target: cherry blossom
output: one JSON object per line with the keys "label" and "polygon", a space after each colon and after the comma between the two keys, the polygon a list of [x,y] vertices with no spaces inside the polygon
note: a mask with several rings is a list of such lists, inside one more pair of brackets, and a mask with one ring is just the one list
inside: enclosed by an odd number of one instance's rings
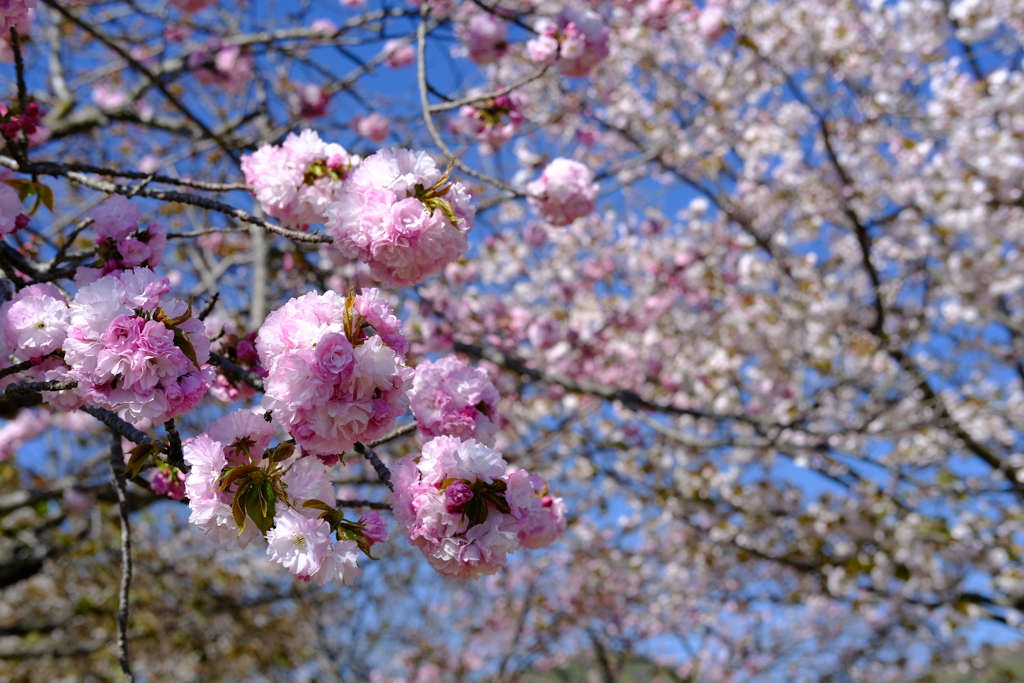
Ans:
{"label": "cherry blossom", "polygon": [[361,260],[369,265],[371,274],[386,286],[399,287],[419,283],[462,255],[468,247],[467,233],[472,229],[475,210],[470,203],[470,195],[459,181],[448,183],[448,173],[442,174],[428,154],[401,149],[385,149],[364,160],[351,175],[337,201],[327,207],[327,226],[335,237],[335,244],[343,255]]}

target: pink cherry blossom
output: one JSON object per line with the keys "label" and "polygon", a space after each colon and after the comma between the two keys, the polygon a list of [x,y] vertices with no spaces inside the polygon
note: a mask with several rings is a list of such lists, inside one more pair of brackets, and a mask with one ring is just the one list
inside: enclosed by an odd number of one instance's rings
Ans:
{"label": "pink cherry blossom", "polygon": [[[193,409],[205,394],[213,378],[213,371],[200,369],[209,357],[209,342],[201,322],[186,314],[186,305],[178,300],[164,300],[171,284],[148,269],[137,268],[117,275],[107,275],[79,291],[70,307],[70,327],[63,345],[70,378],[78,382],[77,392],[88,404],[123,412],[128,422],[138,422],[146,417],[159,423]],[[163,322],[183,318],[171,328]]]}
{"label": "pink cherry blossom", "polygon": [[[293,299],[269,316],[260,329],[256,345],[262,363],[268,370],[264,405],[304,449],[333,461],[359,441],[371,440],[386,433],[408,406],[407,394],[413,371],[404,365],[404,340],[398,335],[386,338],[377,332],[369,336],[361,322],[367,320],[359,312],[361,299],[376,300],[376,290],[368,290],[354,298],[349,309],[345,298],[331,291],[319,296],[312,293]],[[382,319],[392,316],[389,308],[384,308]]]}
{"label": "pink cherry blossom", "polygon": [[517,95],[502,95],[478,105],[461,107],[459,111],[460,118],[452,127],[476,137],[481,144],[481,150],[486,153],[493,153],[512,138],[520,129],[525,119],[521,111],[521,104]]}
{"label": "pink cherry blossom", "polygon": [[[500,453],[471,439],[466,441],[454,437],[440,436],[424,444],[418,463],[406,458],[396,463],[392,507],[400,530],[424,555],[431,566],[441,574],[454,578],[472,578],[497,572],[507,561],[507,555],[520,547],[519,531],[528,519],[533,489],[526,471],[517,470],[505,475],[506,464]],[[509,511],[501,513],[487,495],[504,501]],[[481,517],[470,518],[471,505]]]}
{"label": "pink cherry blossom", "polygon": [[338,540],[326,552],[322,559],[319,570],[313,577],[316,584],[321,587],[332,581],[337,581],[349,585],[353,585],[355,579],[362,575],[357,563],[359,551],[356,541],[348,540]]}
{"label": "pink cherry blossom", "polygon": [[386,117],[377,112],[373,112],[366,116],[357,116],[352,119],[350,126],[357,134],[367,138],[377,143],[383,142],[387,137],[390,131],[391,121]]}
{"label": "pink cherry blossom", "polygon": [[267,553],[270,560],[281,564],[298,578],[308,581],[318,572],[331,546],[329,525],[323,520],[304,516],[288,508],[275,518],[275,526],[267,533],[268,549]]}
{"label": "pink cherry blossom", "polygon": [[576,161],[564,158],[557,158],[548,165],[537,180],[530,182],[527,188],[531,194],[530,203],[542,218],[553,226],[564,226],[571,224],[574,220],[592,213],[595,209],[599,188],[590,169]]}
{"label": "pink cherry blossom", "polygon": [[30,286],[18,291],[14,298],[0,306],[0,336],[4,337],[6,347],[19,360],[39,358],[61,348],[67,335],[70,318],[68,304],[63,294],[52,284],[45,283]]}
{"label": "pink cherry blossom", "polygon": [[127,94],[121,89],[101,84],[94,86],[92,93],[92,101],[99,107],[103,109],[113,109],[120,108],[128,102]]}
{"label": "pink cherry blossom", "polygon": [[438,272],[448,263],[462,255],[468,247],[467,234],[472,228],[475,211],[465,188],[459,181],[430,191],[442,175],[428,154],[400,149],[387,149],[376,153],[362,162],[352,174],[338,200],[327,207],[327,225],[334,237],[336,246],[344,255],[367,263],[373,276],[388,286],[399,287],[415,284]]}
{"label": "pink cherry blossom", "polygon": [[0,35],[6,36],[10,34],[11,28],[15,28],[27,38],[30,13],[34,11],[38,0],[1,0],[0,5]]}
{"label": "pink cherry blossom", "polygon": [[527,43],[527,54],[530,60],[540,64],[556,64],[559,72],[566,76],[579,77],[588,75],[592,69],[609,55],[609,29],[600,15],[593,11],[569,6],[561,10],[554,23],[543,19],[537,30],[538,36]]}
{"label": "pink cherry blossom", "polygon": [[219,39],[213,39],[205,49],[196,50],[189,55],[187,62],[196,79],[202,84],[219,84],[228,93],[240,93],[250,85],[254,61],[251,55],[243,53],[238,45],[229,45],[222,48]]}
{"label": "pink cherry blossom", "polygon": [[566,526],[566,506],[562,499],[547,495],[547,483],[541,477],[531,474],[529,478],[533,494],[529,502],[529,514],[526,521],[519,531],[519,539],[522,546],[531,549],[538,549],[548,546],[564,533]]}
{"label": "pink cherry blossom", "polygon": [[186,477],[185,473],[168,466],[161,466],[157,470],[150,482],[153,492],[159,495],[165,495],[170,498],[177,500],[182,500],[185,496],[185,487]]}
{"label": "pink cherry blossom", "polygon": [[385,42],[381,54],[385,56],[383,62],[386,66],[397,69],[410,65],[415,59],[415,53],[412,45],[407,41],[399,39],[393,39]]}
{"label": "pink cherry blossom", "polygon": [[328,206],[339,198],[349,173],[359,161],[359,156],[349,155],[341,145],[323,142],[315,131],[305,130],[299,135],[289,134],[280,146],[263,144],[254,154],[242,156],[242,167],[247,183],[254,186],[254,192],[264,211],[288,226],[303,226],[324,221]]}
{"label": "pink cherry blossom", "polygon": [[41,409],[26,409],[20,411],[13,420],[9,420],[0,425],[0,463],[13,457],[24,444],[45,432],[51,426],[51,415],[48,411]]}
{"label": "pink cherry blossom", "polygon": [[357,523],[362,526],[364,535],[371,546],[375,544],[388,541],[388,533],[386,524],[378,512],[374,510],[361,516]]}
{"label": "pink cherry blossom", "polygon": [[483,444],[493,447],[498,424],[497,406],[500,396],[484,370],[467,366],[463,361],[453,356],[449,356],[434,362],[424,362],[417,366],[410,397],[410,406],[418,424],[418,433],[423,442],[442,435],[454,436],[463,439],[474,439]]}
{"label": "pink cherry blossom", "polygon": [[496,61],[506,54],[509,45],[507,37],[508,23],[487,12],[476,12],[466,22],[458,24],[457,34],[467,46],[469,58],[476,63],[482,65],[490,64]]}
{"label": "pink cherry blossom", "polygon": [[309,83],[297,85],[297,92],[300,108],[300,116],[304,119],[310,120],[324,116],[327,112],[327,108],[330,102],[330,95],[324,91],[325,90],[316,84]]}

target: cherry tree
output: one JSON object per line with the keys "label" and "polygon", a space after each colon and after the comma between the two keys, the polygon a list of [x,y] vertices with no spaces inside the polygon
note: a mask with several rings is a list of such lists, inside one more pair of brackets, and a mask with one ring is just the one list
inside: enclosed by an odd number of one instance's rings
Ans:
{"label": "cherry tree", "polygon": [[[278,675],[367,680],[503,680],[592,658],[603,681],[614,681],[632,655],[652,660],[665,680],[902,680],[966,652],[979,623],[1015,638],[1024,606],[1021,527],[1024,478],[1024,187],[1021,182],[1024,9],[1007,0],[526,2],[430,0],[415,4],[176,1],[160,3],[12,0],[0,8],[4,89],[0,112],[0,448],[7,613],[13,681],[75,674],[68,657],[90,657],[130,679],[250,678],[275,659]],[[160,603],[174,618],[165,626],[145,623]],[[250,611],[268,647],[253,650]],[[197,610],[215,615],[220,628],[197,626]],[[181,591],[210,598],[192,612]],[[117,514],[117,546],[102,517]],[[22,643],[40,632],[53,644]]]}

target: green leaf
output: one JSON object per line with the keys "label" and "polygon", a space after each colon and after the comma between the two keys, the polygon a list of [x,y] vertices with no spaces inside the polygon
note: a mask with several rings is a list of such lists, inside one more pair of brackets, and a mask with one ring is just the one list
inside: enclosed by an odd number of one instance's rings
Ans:
{"label": "green leaf", "polygon": [[322,501],[317,499],[308,500],[303,503],[301,507],[307,508],[318,509],[324,511],[335,511],[335,509],[326,503]]}
{"label": "green leaf", "polygon": [[262,511],[265,517],[268,512],[268,508],[275,505],[276,498],[276,494],[274,490],[273,482],[268,479],[263,484],[261,495]]}
{"label": "green leaf", "polygon": [[233,518],[239,529],[238,536],[240,537],[244,531],[247,519],[243,504],[243,497],[250,488],[246,485],[242,485],[236,491],[231,506]]}
{"label": "green leaf", "polygon": [[488,511],[486,502],[481,496],[474,496],[467,504],[464,513],[468,520],[468,527],[471,528],[483,523],[487,519]]}
{"label": "green leaf", "polygon": [[54,195],[52,189],[45,185],[39,183],[37,191],[40,200],[52,214],[54,207]]}
{"label": "green leaf", "polygon": [[245,497],[245,511],[249,517],[264,534],[272,527],[276,509],[274,500],[266,500],[262,487],[255,485],[248,487]]}
{"label": "green leaf", "polygon": [[150,456],[159,451],[158,447],[153,443],[137,445],[129,451],[130,456],[126,466],[126,473],[129,479],[133,479],[138,476],[143,466]]}
{"label": "green leaf", "polygon": [[230,468],[227,472],[221,475],[221,484],[218,490],[225,490],[238,481],[241,477],[255,472],[260,469],[258,466],[249,464],[250,465],[241,465]]}

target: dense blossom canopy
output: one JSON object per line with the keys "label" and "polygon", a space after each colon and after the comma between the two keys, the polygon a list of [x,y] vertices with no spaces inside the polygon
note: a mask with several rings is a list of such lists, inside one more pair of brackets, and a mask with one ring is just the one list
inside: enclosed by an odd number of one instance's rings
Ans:
{"label": "dense blossom canopy", "polygon": [[136,669],[139,680],[368,680],[376,683],[523,680],[539,670],[617,680],[639,665],[651,681],[908,681],[958,657],[966,675],[984,679],[989,655],[978,643],[1019,641],[1024,617],[1024,243],[1024,10],[1009,0],[462,0],[302,2],[0,0],[0,679],[14,681],[112,679]]}

